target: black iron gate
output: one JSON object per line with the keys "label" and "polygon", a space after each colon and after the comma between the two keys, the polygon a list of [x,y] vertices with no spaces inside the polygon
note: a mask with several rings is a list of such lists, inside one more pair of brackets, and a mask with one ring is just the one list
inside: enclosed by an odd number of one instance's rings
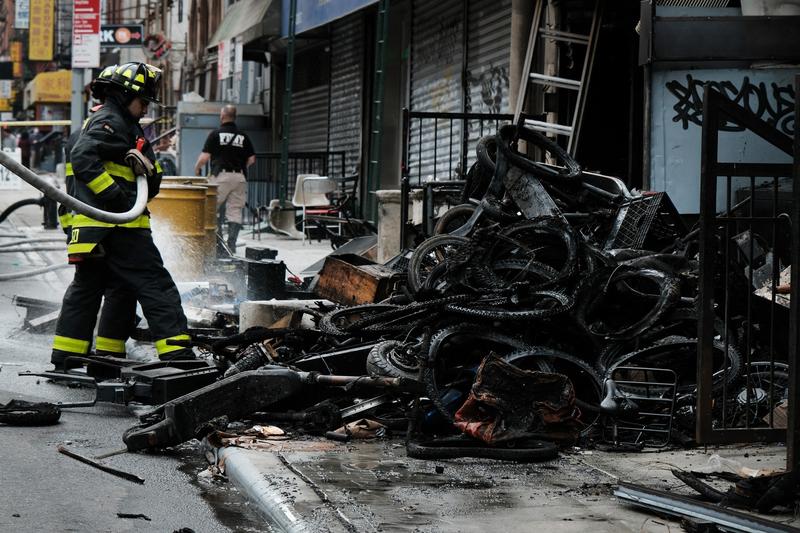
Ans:
{"label": "black iron gate", "polygon": [[[794,141],[758,117],[732,102],[716,90],[706,85],[703,111],[700,239],[700,314],[698,356],[697,440],[700,444],[787,440],[787,423],[789,428],[789,465],[795,465],[793,420],[797,405],[796,364],[798,357],[797,332],[800,261],[800,188],[798,184],[798,131]],[[720,132],[743,128],[753,133],[787,156],[786,163],[732,163],[718,160]],[[790,285],[787,267],[793,265]]]}

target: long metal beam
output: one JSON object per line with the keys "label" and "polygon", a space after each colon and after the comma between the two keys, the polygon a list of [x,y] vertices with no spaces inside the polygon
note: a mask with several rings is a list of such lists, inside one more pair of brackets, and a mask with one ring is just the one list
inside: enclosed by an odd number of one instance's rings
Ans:
{"label": "long metal beam", "polygon": [[790,526],[765,520],[756,516],[706,503],[695,500],[688,497],[660,491],[632,484],[621,482],[614,492],[614,496],[638,506],[663,512],[671,515],[697,519],[714,523],[720,530],[738,533],[785,533],[790,532],[797,533],[797,529]]}

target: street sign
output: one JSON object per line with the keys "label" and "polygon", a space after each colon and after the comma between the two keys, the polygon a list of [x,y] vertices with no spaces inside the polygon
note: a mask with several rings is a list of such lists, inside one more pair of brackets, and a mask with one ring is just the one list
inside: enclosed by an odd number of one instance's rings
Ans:
{"label": "street sign", "polygon": [[16,0],[15,4],[15,8],[14,29],[28,29],[30,21],[30,4],[29,0]]}
{"label": "street sign", "polygon": [[139,24],[101,24],[100,45],[103,47],[136,47],[143,45],[143,25]]}
{"label": "street sign", "polygon": [[73,29],[72,68],[95,68],[100,66],[100,0],[75,0],[73,10]]}

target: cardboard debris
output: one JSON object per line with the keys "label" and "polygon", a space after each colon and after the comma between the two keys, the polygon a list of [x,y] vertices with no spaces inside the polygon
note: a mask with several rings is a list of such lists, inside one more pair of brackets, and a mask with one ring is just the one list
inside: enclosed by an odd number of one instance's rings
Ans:
{"label": "cardboard debris", "polygon": [[[784,400],[775,407],[772,412],[772,423],[774,428],[779,429],[787,429],[788,425],[788,400]],[[766,414],[762,420],[769,425],[770,421],[770,414]]]}

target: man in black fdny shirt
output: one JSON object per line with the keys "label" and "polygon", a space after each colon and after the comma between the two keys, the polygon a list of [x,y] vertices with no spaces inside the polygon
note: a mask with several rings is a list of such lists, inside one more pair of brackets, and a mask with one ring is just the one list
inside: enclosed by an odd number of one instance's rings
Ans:
{"label": "man in black fdny shirt", "polygon": [[235,125],[236,109],[234,105],[225,105],[220,112],[220,128],[212,131],[207,138],[195,166],[195,175],[199,176],[206,163],[211,160],[210,182],[218,185],[217,210],[225,204],[225,217],[228,227],[227,245],[233,255],[236,251],[236,242],[242,223],[242,211],[247,200],[247,185],[245,175],[246,169],[255,162],[254,149],[250,138]]}

